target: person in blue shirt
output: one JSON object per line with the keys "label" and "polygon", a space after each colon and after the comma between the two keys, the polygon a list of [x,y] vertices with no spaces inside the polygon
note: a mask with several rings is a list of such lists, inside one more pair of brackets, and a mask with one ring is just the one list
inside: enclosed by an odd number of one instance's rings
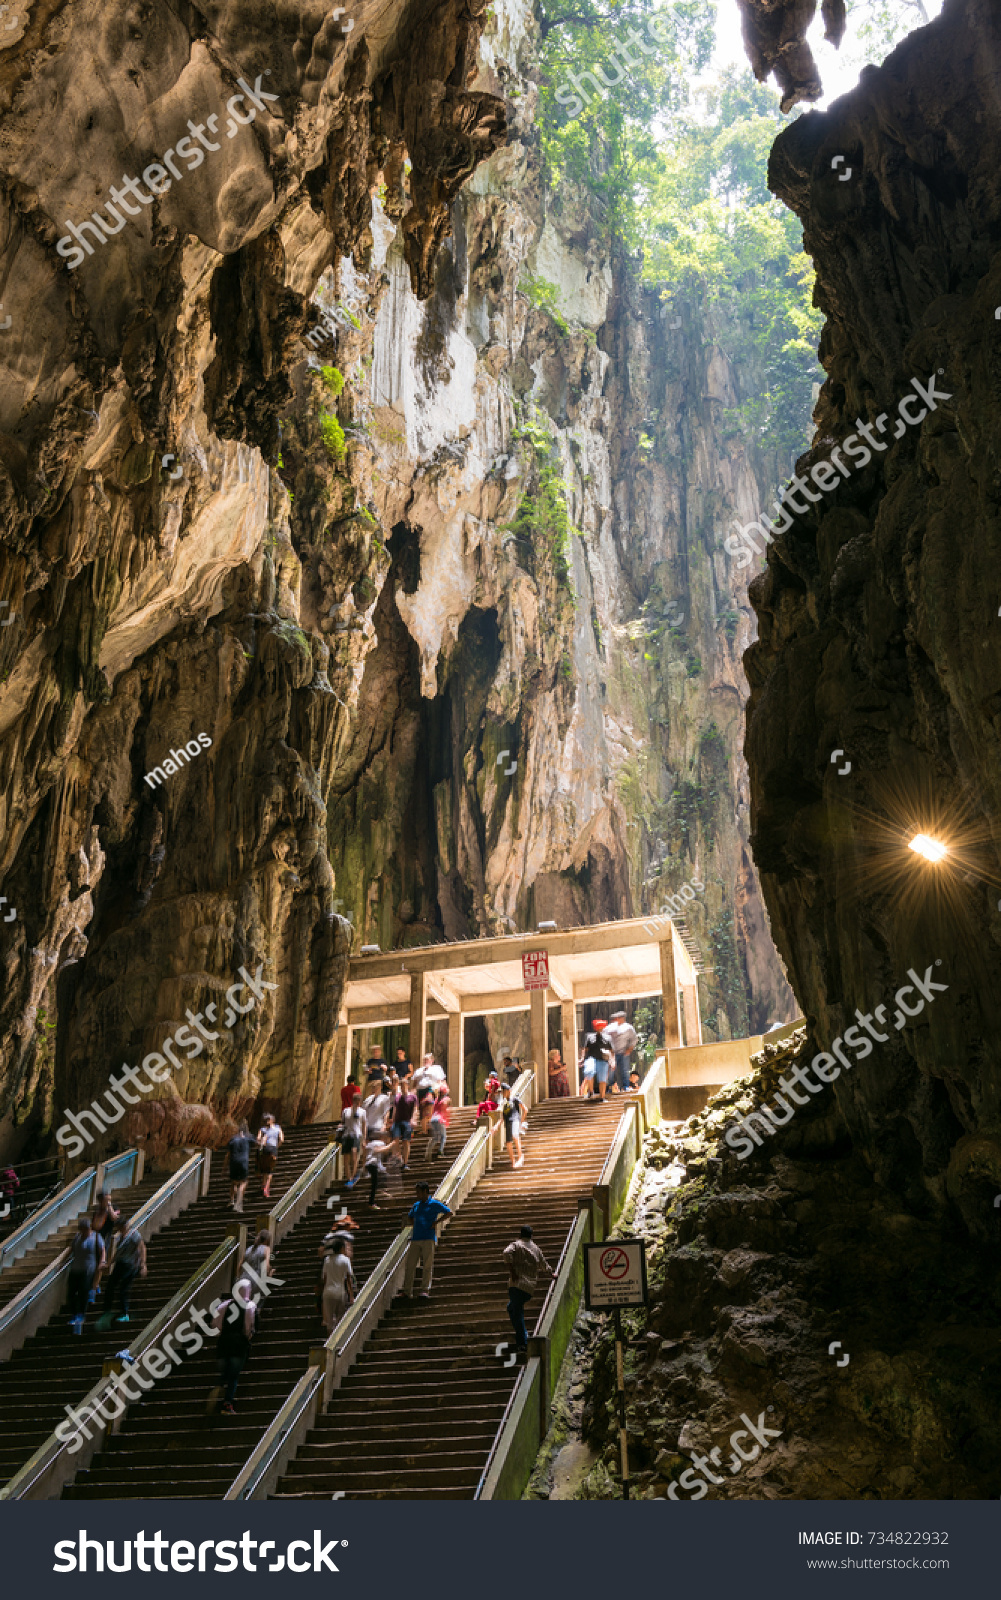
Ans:
{"label": "person in blue shirt", "polygon": [[430,1190],[427,1182],[420,1182],[415,1186],[419,1197],[407,1216],[413,1225],[411,1239],[408,1248],[403,1296],[412,1298],[416,1270],[419,1262],[422,1267],[422,1289],[419,1298],[430,1298],[438,1218],[452,1215],[450,1208],[438,1200],[429,1198]]}

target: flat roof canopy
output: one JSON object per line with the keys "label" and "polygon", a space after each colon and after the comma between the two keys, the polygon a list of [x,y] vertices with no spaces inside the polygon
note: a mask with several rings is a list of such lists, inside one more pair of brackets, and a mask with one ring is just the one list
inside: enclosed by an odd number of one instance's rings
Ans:
{"label": "flat roof canopy", "polygon": [[417,947],[351,958],[342,1006],[342,1021],[351,1027],[375,1027],[410,1022],[413,975],[425,974],[427,1020],[442,1019],[450,1015],[482,1015],[531,1010],[531,992],[523,987],[521,955],[543,949],[549,956],[550,986],[545,999],[551,1004],[562,1002],[584,1003],[663,994],[666,984],[665,958],[670,954],[675,988],[695,988],[697,967],[670,917],[631,919],[552,932],[513,935]]}

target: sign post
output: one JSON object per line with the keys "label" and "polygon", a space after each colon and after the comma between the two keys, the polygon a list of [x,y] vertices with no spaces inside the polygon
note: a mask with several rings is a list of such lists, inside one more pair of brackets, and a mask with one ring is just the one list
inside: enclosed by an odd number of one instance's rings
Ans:
{"label": "sign post", "polygon": [[522,954],[523,986],[525,990],[548,989],[549,983],[548,952],[543,949]]}
{"label": "sign post", "polygon": [[621,1310],[623,1306],[645,1306],[648,1299],[644,1240],[625,1239],[584,1245],[585,1285],[585,1304],[589,1310],[612,1310],[614,1314],[617,1393],[623,1499],[629,1499],[629,1477]]}

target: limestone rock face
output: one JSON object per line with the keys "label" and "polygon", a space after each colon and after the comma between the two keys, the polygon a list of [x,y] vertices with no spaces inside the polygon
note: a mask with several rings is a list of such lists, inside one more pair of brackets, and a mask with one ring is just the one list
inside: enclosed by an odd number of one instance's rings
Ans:
{"label": "limestone rock face", "polygon": [[[109,1142],[147,1134],[155,1150],[219,1137],[254,1107],[299,1120],[327,1111],[337,1065],[337,1025],[348,950],[648,913],[696,877],[684,914],[707,959],[702,998],[707,1039],[745,1033],[795,1014],[750,859],[740,659],[755,619],[717,544],[729,514],[750,515],[779,468],[721,429],[718,405],[738,403],[740,384],[700,306],[664,307],[602,243],[587,195],[543,191],[533,133],[532,15],[521,0],[484,8],[455,2],[443,7],[218,6],[205,33],[123,7],[103,12],[94,82],[78,76],[85,12],[30,17],[6,96],[1,155],[9,175],[0,392],[1,588],[18,620],[0,632],[0,876],[19,919],[3,936],[1,1139],[15,1151],[52,1130],[209,1006],[223,1019],[240,967],[278,986],[196,1055],[108,1131]],[[507,1024],[468,1038],[471,1051],[528,1045]],[[101,243],[94,213],[118,230]]]}
{"label": "limestone rock face", "polygon": [[[996,576],[1001,548],[994,464],[999,290],[996,150],[1001,112],[989,62],[1001,36],[994,6],[947,4],[939,21],[913,35],[827,115],[808,114],[780,136],[771,160],[772,185],[802,216],[827,322],[820,353],[830,376],[820,396],[817,439],[800,472],[830,458],[838,443],[867,455],[778,540],[751,589],[761,636],[744,657],[752,687],[746,745],[751,775],[753,847],[780,948],[820,1049],[881,1002],[884,1043],[833,1087],[851,1134],[875,1174],[920,1210],[947,1208],[980,1238],[993,1235],[1001,1173],[998,947],[1001,635]],[[906,848],[918,831],[944,839],[952,853],[934,866]],[[948,987],[920,1012],[909,971]],[[832,183],[831,152],[845,153],[853,178]],[[871,451],[857,436],[869,427]]]}
{"label": "limestone rock face", "polygon": [[475,1],[340,9],[305,0],[295,5],[221,4],[199,17],[122,3],[61,9],[19,5],[19,28],[2,34],[3,298],[0,375],[0,585],[14,623],[0,634],[0,874],[19,919],[4,931],[0,1111],[11,1147],[105,1089],[109,1072],[138,1060],[258,964],[278,987],[109,1136],[151,1135],[154,1147],[216,1136],[257,1103],[298,1121],[326,1106],[350,930],[336,912],[327,798],[347,712],[330,681],[330,645],[300,625],[302,567],[290,534],[288,497],[274,469],[314,285],[329,263],[367,245],[371,189],[383,181],[402,220],[401,248],[413,284],[423,292],[458,189],[504,135],[503,102],[471,85],[484,7]]}

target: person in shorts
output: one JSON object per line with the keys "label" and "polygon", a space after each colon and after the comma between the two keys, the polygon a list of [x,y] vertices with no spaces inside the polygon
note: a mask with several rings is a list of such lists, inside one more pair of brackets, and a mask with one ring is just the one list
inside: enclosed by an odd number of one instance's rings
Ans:
{"label": "person in shorts", "polygon": [[249,1179],[250,1152],[255,1143],[250,1134],[246,1123],[242,1123],[237,1133],[228,1143],[229,1158],[230,1204],[236,1213],[242,1213],[244,1193]]}
{"label": "person in shorts", "polygon": [[409,1158],[414,1119],[417,1113],[418,1105],[417,1094],[403,1082],[395,1103],[391,1133],[392,1137],[399,1142],[403,1171],[409,1170]]}
{"label": "person in shorts", "polygon": [[603,1019],[594,1019],[591,1029],[585,1036],[584,1045],[584,1062],[583,1067],[586,1074],[589,1063],[593,1065],[593,1077],[597,1092],[592,1097],[604,1102],[609,1078],[611,1050],[603,1043],[602,1032],[606,1024]]}
{"label": "person in shorts", "polygon": [[264,1116],[262,1126],[257,1137],[258,1151],[257,1168],[262,1177],[262,1194],[265,1199],[270,1198],[271,1184],[276,1164],[278,1150],[284,1141],[284,1134],[273,1115],[269,1113]]}
{"label": "person in shorts", "polygon": [[360,1101],[360,1089],[356,1088],[352,1105],[345,1110],[342,1116],[340,1143],[345,1160],[345,1168],[351,1172],[345,1187],[352,1188],[357,1180],[360,1153],[367,1135],[367,1118],[365,1110]]}

